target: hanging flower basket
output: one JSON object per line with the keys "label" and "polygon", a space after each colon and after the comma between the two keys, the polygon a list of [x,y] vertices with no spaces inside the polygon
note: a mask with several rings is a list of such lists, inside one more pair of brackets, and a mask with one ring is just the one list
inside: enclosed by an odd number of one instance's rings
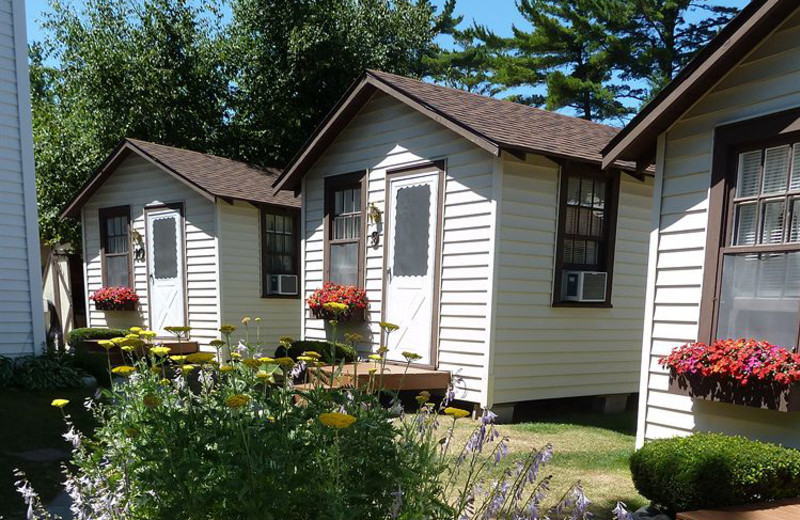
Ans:
{"label": "hanging flower basket", "polygon": [[137,307],[139,299],[134,290],[128,287],[102,287],[93,293],[90,298],[95,304],[96,310],[107,311],[134,311]]}
{"label": "hanging flower basket", "polygon": [[711,345],[692,343],[675,348],[669,355],[660,359],[659,363],[670,370],[669,391],[674,394],[690,396],[694,398],[786,412],[800,411],[800,354],[794,354],[784,348],[761,341],[741,339],[737,340],[730,339],[716,341]]}
{"label": "hanging flower basket", "polygon": [[365,291],[354,286],[339,285],[330,283],[326,283],[323,287],[316,290],[308,300],[308,306],[313,316],[318,319],[345,321],[360,321],[364,319],[364,314],[369,302]]}

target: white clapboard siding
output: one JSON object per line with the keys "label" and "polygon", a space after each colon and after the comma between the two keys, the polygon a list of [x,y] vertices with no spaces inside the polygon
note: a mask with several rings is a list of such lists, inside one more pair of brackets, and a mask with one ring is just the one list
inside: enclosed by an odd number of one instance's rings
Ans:
{"label": "white clapboard siding", "polygon": [[[306,297],[323,282],[323,177],[368,169],[368,202],[385,210],[385,170],[426,160],[447,159],[443,215],[444,219],[439,359],[439,367],[451,371],[463,380],[459,397],[479,403],[484,397],[484,366],[489,347],[488,338],[490,267],[494,218],[493,185],[494,160],[492,156],[446,128],[385,94],[377,93],[341,133],[303,180],[304,230],[303,278]],[[367,246],[365,284],[371,303],[369,319],[361,331],[370,347],[378,343],[382,285],[383,238],[378,248]],[[325,338],[324,322],[305,316],[303,331],[305,338]],[[368,234],[375,229],[370,223]]]}
{"label": "white clapboard siding", "polygon": [[[82,210],[87,297],[102,286],[99,219],[98,212],[100,208],[129,205],[133,228],[145,237],[144,206],[162,203],[182,202],[184,206],[188,304],[188,325],[192,327],[191,337],[202,345],[219,337],[219,302],[217,278],[217,249],[215,203],[209,200],[143,158],[133,155],[122,162],[84,206]],[[93,302],[87,302],[89,327],[113,327],[148,326],[147,277],[145,262],[134,262],[135,290],[141,301],[138,313],[97,311]]]}
{"label": "white clapboard siding", "polygon": [[492,379],[494,403],[565,397],[637,392],[641,350],[641,328],[645,295],[647,243],[652,203],[653,180],[639,181],[623,173],[621,181],[611,309],[555,308],[551,307],[558,208],[559,169],[557,164],[543,157],[529,154],[525,163],[509,157],[503,161],[497,272],[498,285]]}
{"label": "white clapboard siding", "polygon": [[44,341],[41,267],[40,262],[32,140],[24,4],[23,0],[0,0],[0,245],[0,296],[0,355],[13,356],[40,352]]}
{"label": "white clapboard siding", "polygon": [[[277,339],[282,336],[300,337],[300,328],[301,298],[261,298],[261,262],[260,217],[258,209],[248,203],[236,202],[232,205],[220,201],[219,206],[220,277],[222,324],[230,324],[239,327],[234,334],[234,339],[248,339],[255,343],[257,334],[259,340],[267,342],[273,346],[277,345]],[[253,319],[247,327],[242,326],[241,321],[245,315]],[[263,320],[258,324],[254,321],[257,316]]]}
{"label": "white clapboard siding", "polygon": [[657,254],[648,284],[654,298],[652,309],[652,327],[645,331],[645,349],[649,351],[651,359],[643,365],[642,375],[648,394],[642,403],[638,441],[675,435],[685,435],[695,430],[741,434],[800,447],[800,416],[762,411],[716,403],[697,402],[667,393],[668,380],[663,369],[657,364],[657,358],[666,354],[674,347],[697,338],[707,223],[708,193],[710,183],[714,127],[800,106],[800,13],[796,12],[677,121],[660,140],[659,157],[663,157],[663,164],[658,165],[659,174],[663,173],[662,191],[655,223],[659,230],[652,247]]}

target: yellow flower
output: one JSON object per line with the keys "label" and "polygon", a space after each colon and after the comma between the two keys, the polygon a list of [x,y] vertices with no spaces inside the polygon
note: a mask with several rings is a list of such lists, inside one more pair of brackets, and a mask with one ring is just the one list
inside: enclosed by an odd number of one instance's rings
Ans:
{"label": "yellow flower", "polygon": [[244,316],[241,321],[241,323],[245,326],[247,326],[251,320],[252,319],[248,316]]}
{"label": "yellow flower", "polygon": [[258,358],[258,361],[262,363],[262,364],[266,364],[275,363],[275,359],[268,357],[260,357],[262,358]]}
{"label": "yellow flower", "polygon": [[422,358],[422,356],[416,353],[408,351],[404,351],[400,354],[409,362],[410,362],[418,360]]}
{"label": "yellow flower", "polygon": [[368,356],[368,358],[374,361],[382,361],[383,359],[381,355],[376,354],[372,354]]}
{"label": "yellow flower", "polygon": [[293,359],[289,357],[281,357],[276,359],[275,358],[275,362],[280,365],[285,366],[293,366],[295,363]]}
{"label": "yellow flower", "polygon": [[259,367],[262,364],[259,360],[255,359],[249,358],[244,360],[243,359],[242,363],[250,368],[255,369]]}
{"label": "yellow flower", "polygon": [[136,428],[125,428],[124,431],[127,436],[131,438],[133,438],[137,437],[139,432]]}
{"label": "yellow flower", "polygon": [[159,384],[162,386],[169,386],[170,384],[170,380],[165,378],[159,381]]}
{"label": "yellow flower", "polygon": [[235,359],[239,359],[241,358],[241,354],[237,352],[233,352],[232,354],[231,352],[231,358]]}
{"label": "yellow flower", "polygon": [[128,330],[132,333],[138,335],[142,332],[143,329],[140,327],[132,327]]}
{"label": "yellow flower", "polygon": [[155,337],[158,334],[154,331],[148,330],[144,330],[139,333],[140,337],[151,338]]}
{"label": "yellow flower", "polygon": [[279,343],[284,346],[288,346],[292,344],[295,340],[291,337],[287,336],[281,336],[279,339]]}
{"label": "yellow flower", "polygon": [[273,379],[272,375],[268,373],[264,372],[258,372],[256,375],[257,378],[265,382],[268,380],[271,382]]}
{"label": "yellow flower", "polygon": [[118,345],[124,344],[124,343],[126,339],[125,337],[115,337],[117,338],[113,338],[110,340],[113,344]]}
{"label": "yellow flower", "polygon": [[319,359],[321,358],[321,354],[315,351],[303,351],[302,355],[307,357],[311,357],[315,359]]}
{"label": "yellow flower", "polygon": [[124,339],[129,340],[137,340],[139,339],[139,335],[137,334],[129,334],[125,336]]}
{"label": "yellow flower", "polygon": [[370,368],[368,371],[369,374],[375,374],[377,372],[377,368]]}
{"label": "yellow flower", "polygon": [[268,420],[270,423],[274,423],[275,421],[275,420],[274,416],[270,416],[269,415]]}
{"label": "yellow flower", "polygon": [[379,326],[383,329],[388,332],[391,332],[399,329],[399,326],[393,323],[381,321],[380,323],[379,321]]}
{"label": "yellow flower", "polygon": [[234,366],[230,365],[223,365],[220,367],[220,371],[224,373],[233,371],[235,368]]}
{"label": "yellow flower", "polygon": [[338,429],[348,428],[350,426],[356,421],[356,417],[350,415],[345,413],[331,412],[333,413],[324,413],[319,416],[319,419],[324,425]]}
{"label": "yellow flower", "polygon": [[155,395],[151,394],[144,395],[143,402],[144,406],[149,409],[154,409],[162,404],[162,399]]}
{"label": "yellow flower", "polygon": [[430,393],[427,391],[422,391],[415,398],[420,406],[421,406],[428,402],[430,398]]}
{"label": "yellow flower", "polygon": [[98,343],[98,345],[108,350],[115,346],[114,342],[110,340],[100,340],[96,343]]}
{"label": "yellow flower", "polygon": [[260,323],[262,320],[262,318],[260,317],[256,317],[254,320],[255,322]]}
{"label": "yellow flower", "polygon": [[134,348],[131,346],[128,345],[124,345],[120,347],[122,351],[130,353],[131,352],[133,352]]}
{"label": "yellow flower", "polygon": [[206,363],[212,360],[216,356],[212,353],[204,352],[196,352],[186,356],[186,361],[193,363]]}
{"label": "yellow flower", "polygon": [[209,342],[210,347],[211,346],[218,349],[226,345],[227,344],[224,340],[215,339]]}
{"label": "yellow flower", "polygon": [[343,303],[335,302],[328,302],[323,305],[323,308],[329,312],[337,315],[345,312],[349,310],[349,306]]}
{"label": "yellow flower", "polygon": [[183,373],[188,373],[197,368],[197,366],[195,365],[189,364],[185,364],[181,366],[181,369]]}
{"label": "yellow flower", "polygon": [[163,346],[157,346],[159,347],[154,347],[150,349],[151,352],[156,355],[160,357],[162,357],[168,354],[171,350],[171,348]]}
{"label": "yellow flower", "polygon": [[387,353],[389,349],[385,346],[381,346],[377,349],[377,353],[381,354],[382,355]]}
{"label": "yellow flower", "polygon": [[231,325],[224,325],[219,328],[219,332],[220,332],[227,335],[233,333],[236,329],[236,327]]}
{"label": "yellow flower", "polygon": [[121,365],[123,366],[118,366],[112,369],[112,373],[125,377],[129,376],[137,370],[134,367],[125,365]]}
{"label": "yellow flower", "polygon": [[51,406],[59,408],[62,408],[66,406],[69,402],[69,400],[65,399],[55,399],[51,402]]}
{"label": "yellow flower", "polygon": [[471,413],[466,410],[452,407],[448,407],[444,409],[444,414],[454,417],[456,419],[468,417]]}
{"label": "yellow flower", "polygon": [[317,360],[318,359],[313,357],[307,356],[298,356],[297,359],[299,361],[309,362],[313,362]]}
{"label": "yellow flower", "polygon": [[248,395],[242,394],[236,394],[226,398],[225,405],[230,408],[239,408],[245,405],[249,402],[250,398]]}
{"label": "yellow flower", "polygon": [[174,355],[169,357],[171,360],[177,363],[182,363],[186,360],[187,356],[183,355]]}

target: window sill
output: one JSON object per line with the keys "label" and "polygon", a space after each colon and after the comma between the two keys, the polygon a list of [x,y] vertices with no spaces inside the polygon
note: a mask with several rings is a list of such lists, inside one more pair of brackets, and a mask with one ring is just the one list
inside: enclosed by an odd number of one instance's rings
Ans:
{"label": "window sill", "polygon": [[295,295],[287,295],[267,294],[262,294],[261,297],[263,299],[300,299],[301,297],[299,294]]}
{"label": "window sill", "polygon": [[591,308],[610,309],[614,307],[610,302],[583,302],[561,301],[555,301],[557,302],[552,302],[551,307],[556,308]]}

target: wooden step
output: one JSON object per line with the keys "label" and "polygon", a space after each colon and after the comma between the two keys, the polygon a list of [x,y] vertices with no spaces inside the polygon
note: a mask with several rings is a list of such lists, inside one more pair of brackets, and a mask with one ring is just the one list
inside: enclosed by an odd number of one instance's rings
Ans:
{"label": "wooden step", "polygon": [[800,520],[800,499],[789,500],[729,508],[725,508],[720,510],[702,510],[679,513],[676,520]]}
{"label": "wooden step", "polygon": [[[408,367],[404,364],[387,363],[384,370],[382,380],[380,374],[380,366],[374,376],[370,375],[369,370],[377,367],[374,363],[360,362],[357,368],[357,384],[355,379],[356,368],[354,363],[346,364],[342,367],[342,371],[336,377],[333,383],[334,388],[356,386],[363,387],[369,384],[370,378],[374,377],[374,385],[380,384],[383,390],[418,391],[426,390],[431,392],[445,390],[449,387],[451,377],[449,371],[439,370],[430,368],[410,366]],[[326,366],[319,369],[322,373],[320,378],[327,387],[333,369],[338,367]],[[309,373],[309,381],[313,381],[316,376],[313,368]]]}

